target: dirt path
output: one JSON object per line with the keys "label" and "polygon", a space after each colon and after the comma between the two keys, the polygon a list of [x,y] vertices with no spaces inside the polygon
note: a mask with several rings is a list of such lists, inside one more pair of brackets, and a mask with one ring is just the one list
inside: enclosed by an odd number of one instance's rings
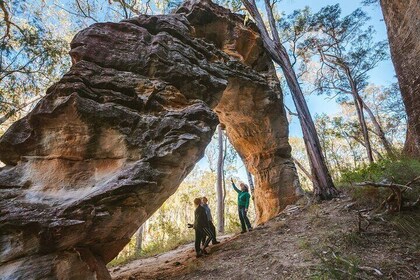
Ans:
{"label": "dirt path", "polygon": [[[122,280],[123,279],[166,279],[170,276],[177,275],[188,272],[188,267],[196,261],[195,251],[193,242],[189,244],[182,245],[175,249],[152,257],[138,259],[127,264],[115,267],[110,269],[111,275],[114,279]],[[211,245],[213,252],[224,244],[234,240],[238,236],[229,235],[224,236],[219,236],[218,239],[221,243],[217,245]]]}
{"label": "dirt path", "polygon": [[[358,233],[358,215],[353,202],[348,198],[341,198],[318,205],[313,205],[305,209],[301,206],[291,206],[286,212],[250,233],[225,237],[222,243],[211,248],[211,255],[196,260],[192,244],[184,245],[175,250],[154,257],[137,260],[126,265],[110,269],[113,279],[314,279],[420,279],[420,211],[406,213],[371,221],[367,231]],[[363,220],[362,227],[367,222]]]}

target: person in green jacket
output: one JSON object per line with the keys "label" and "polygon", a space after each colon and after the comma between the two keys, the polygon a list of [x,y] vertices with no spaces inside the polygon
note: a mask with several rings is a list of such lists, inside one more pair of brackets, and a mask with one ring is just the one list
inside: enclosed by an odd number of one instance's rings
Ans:
{"label": "person in green jacket", "polygon": [[231,179],[233,189],[238,193],[238,211],[239,217],[241,224],[242,229],[241,233],[245,233],[246,232],[246,228],[248,228],[248,231],[252,231],[252,227],[248,218],[247,215],[250,200],[250,196],[247,185],[243,183],[240,183],[240,188],[242,189],[238,189],[235,185],[233,179]]}

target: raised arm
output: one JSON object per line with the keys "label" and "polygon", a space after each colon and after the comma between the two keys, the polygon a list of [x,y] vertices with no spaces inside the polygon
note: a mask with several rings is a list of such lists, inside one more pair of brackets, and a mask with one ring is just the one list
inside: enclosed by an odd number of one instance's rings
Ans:
{"label": "raised arm", "polygon": [[232,186],[234,190],[238,193],[242,192],[235,186],[233,179],[231,179]]}

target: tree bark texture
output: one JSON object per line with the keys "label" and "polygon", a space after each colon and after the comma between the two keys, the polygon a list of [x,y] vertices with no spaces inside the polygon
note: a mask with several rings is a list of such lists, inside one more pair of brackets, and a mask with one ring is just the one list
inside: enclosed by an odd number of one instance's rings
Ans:
{"label": "tree bark texture", "polygon": [[390,45],[391,55],[399,83],[400,88],[408,119],[407,124],[407,134],[404,149],[404,153],[408,156],[415,158],[420,159],[420,73],[419,69],[420,61],[420,22],[419,18],[420,12],[420,0],[380,0],[386,26]]}

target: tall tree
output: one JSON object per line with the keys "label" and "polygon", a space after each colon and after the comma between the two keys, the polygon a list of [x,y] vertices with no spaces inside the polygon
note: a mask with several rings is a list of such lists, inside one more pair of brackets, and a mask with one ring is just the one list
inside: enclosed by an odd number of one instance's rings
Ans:
{"label": "tall tree", "polygon": [[224,152],[223,137],[222,124],[219,124],[217,128],[218,134],[218,152],[217,175],[217,186],[216,190],[217,200],[217,218],[218,222],[217,226],[218,232],[224,233],[224,201],[223,184],[224,170],[223,172],[224,162]]}
{"label": "tall tree", "polygon": [[272,58],[281,68],[292,96],[297,111],[301,126],[311,168],[313,188],[315,196],[322,199],[327,199],[331,198],[337,194],[337,190],[334,185],[325,162],[320,144],[313,120],[311,116],[296,74],[286,49],[281,42],[273,10],[275,3],[268,0],[264,0],[264,4],[268,21],[268,27],[265,23],[255,0],[241,0],[244,5],[254,20],[260,32],[264,46]]}
{"label": "tall tree", "polygon": [[369,18],[361,9],[357,9],[349,15],[342,18],[340,6],[338,5],[328,6],[323,8],[313,16],[311,27],[314,35],[307,39],[303,47],[306,51],[310,49],[318,56],[321,63],[321,68],[318,72],[316,85],[319,92],[333,95],[350,95],[353,100],[364,141],[364,145],[366,149],[368,160],[373,163],[373,156],[368,128],[365,115],[366,111],[373,125],[375,131],[384,147],[387,152],[388,156],[393,157],[394,153],[390,143],[386,137],[383,129],[369,107],[363,99],[361,94],[367,85],[368,76],[368,72],[377,66],[379,62],[385,60],[388,56],[386,49],[387,41],[374,42],[373,37],[374,31],[372,26],[365,28],[364,27]]}
{"label": "tall tree", "polygon": [[[407,117],[397,82],[385,87],[371,84],[363,90],[363,101],[367,104],[366,108],[369,108],[369,114],[375,115],[374,116],[389,141],[394,151],[399,151],[394,148],[395,145],[399,145],[401,139],[405,137],[405,130],[407,123]],[[374,130],[375,123],[372,122],[373,131],[376,136],[378,136],[375,129]]]}
{"label": "tall tree", "polygon": [[254,203],[254,209],[255,207],[255,203],[254,190],[255,188],[253,180],[252,175],[248,170],[246,170],[248,182],[250,188],[252,199],[253,205]]}
{"label": "tall tree", "polygon": [[144,224],[140,226],[140,227],[135,234],[135,250],[136,254],[137,254],[141,253],[142,249],[144,228]]}
{"label": "tall tree", "polygon": [[391,54],[397,76],[407,115],[407,133],[404,151],[406,155],[420,159],[420,73],[419,69],[420,61],[420,31],[419,24],[420,4],[420,0],[380,0],[382,10],[387,28],[387,32],[390,44]]}

